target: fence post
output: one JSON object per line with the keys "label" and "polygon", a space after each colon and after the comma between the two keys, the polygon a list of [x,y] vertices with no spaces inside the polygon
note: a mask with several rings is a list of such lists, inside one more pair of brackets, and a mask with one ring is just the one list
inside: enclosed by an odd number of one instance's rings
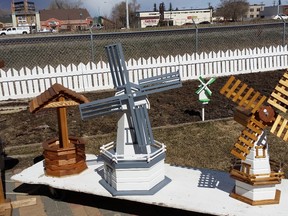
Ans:
{"label": "fence post", "polygon": [[195,50],[197,54],[198,52],[198,27],[194,20],[195,19],[192,19],[193,23],[195,26]]}
{"label": "fence post", "polygon": [[90,29],[90,35],[91,49],[91,60],[94,64],[95,63],[94,58],[94,52],[93,39],[92,26]]}
{"label": "fence post", "polygon": [[283,20],[283,40],[282,45],[285,46],[286,42],[286,23],[284,19]]}
{"label": "fence post", "polygon": [[279,16],[281,19],[283,23],[283,29],[282,42],[282,46],[285,46],[286,41],[284,40],[286,40],[285,35],[286,37],[286,23],[282,16],[280,14]]}

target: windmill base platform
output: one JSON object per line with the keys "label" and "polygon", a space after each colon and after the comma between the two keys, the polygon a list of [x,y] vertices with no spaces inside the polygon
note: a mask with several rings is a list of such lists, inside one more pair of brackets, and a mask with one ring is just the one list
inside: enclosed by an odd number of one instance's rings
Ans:
{"label": "windmill base platform", "polygon": [[281,191],[276,189],[276,185],[275,184],[265,185],[251,185],[241,181],[236,180],[236,183],[234,189],[230,195],[232,197],[239,200],[249,204],[252,205],[259,205],[278,204],[280,201]]}
{"label": "windmill base platform", "polygon": [[46,176],[43,169],[43,161],[39,162],[17,174],[11,177],[11,179],[20,182],[30,184],[40,184],[49,186],[55,188],[79,192],[117,199],[139,202],[147,204],[163,206],[191,211],[216,215],[234,215],[236,216],[259,215],[263,216],[270,215],[286,216],[288,211],[288,179],[283,179],[281,184],[276,185],[277,190],[281,191],[280,204],[270,205],[253,206],[230,197],[230,193],[233,191],[236,181],[229,177],[229,173],[205,169],[178,167],[165,164],[165,176],[172,180],[166,186],[162,188],[156,193],[152,195],[135,195],[113,196],[99,183],[102,179],[100,171],[103,170],[104,162],[94,155],[86,154],[86,161],[88,168],[81,173],[77,175],[57,178]]}
{"label": "windmill base platform", "polygon": [[275,204],[279,204],[280,200],[281,192],[280,190],[277,190],[276,189],[274,198],[270,199],[259,200],[255,200],[251,199],[246,196],[240,195],[236,193],[235,194],[235,189],[231,192],[230,196],[241,201],[254,206],[256,205],[260,205]]}
{"label": "windmill base platform", "polygon": [[99,171],[99,173],[103,179],[99,183],[106,188],[113,196],[126,195],[153,195],[171,181],[168,177],[165,176],[165,171],[164,160],[166,155],[165,152],[165,145],[155,141],[155,145],[151,145],[151,152],[148,154],[132,155],[128,156],[122,155],[118,155],[115,150],[114,146],[114,142],[109,143],[101,147],[101,156],[100,156],[104,163],[103,169]]}

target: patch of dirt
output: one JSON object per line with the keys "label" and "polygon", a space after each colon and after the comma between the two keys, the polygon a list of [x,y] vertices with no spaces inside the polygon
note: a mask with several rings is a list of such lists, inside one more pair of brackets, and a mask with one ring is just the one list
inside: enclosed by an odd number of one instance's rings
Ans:
{"label": "patch of dirt", "polygon": [[[159,93],[153,94],[148,97],[152,108],[148,111],[152,127],[166,126],[192,122],[201,121],[201,111],[202,105],[198,100],[198,96],[195,92],[200,84],[198,80],[188,81],[183,82],[183,87]],[[54,137],[58,137],[58,131],[57,114],[55,109],[47,109],[35,114],[31,114],[28,110],[10,114],[4,114],[0,115],[0,138],[6,147],[11,146],[17,146],[34,143],[40,143],[46,140]],[[80,137],[98,135],[110,133],[116,131],[117,124],[120,114],[113,114],[108,116],[104,116],[84,121],[81,120],[78,107],[70,107],[67,112],[69,134]],[[224,118],[233,116],[233,109],[237,106],[218,92],[220,90],[229,77],[220,77],[209,87],[212,92],[211,102],[205,106],[205,119],[207,120]],[[272,71],[274,72],[254,73],[236,76],[236,77],[266,96],[269,96],[285,71]],[[104,92],[84,93],[85,96],[91,101],[112,96],[116,93],[113,91]]]}

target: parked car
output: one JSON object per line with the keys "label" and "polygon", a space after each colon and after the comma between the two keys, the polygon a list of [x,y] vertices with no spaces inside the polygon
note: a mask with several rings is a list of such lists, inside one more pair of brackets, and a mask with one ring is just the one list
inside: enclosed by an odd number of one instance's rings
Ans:
{"label": "parked car", "polygon": [[58,32],[56,30],[51,28],[52,29],[48,29],[45,28],[41,29],[37,32],[40,33],[53,33]]}
{"label": "parked car", "polygon": [[283,20],[288,19],[288,15],[284,14],[279,14],[274,16],[271,18],[276,20],[277,19],[281,19],[282,16],[282,19],[285,19]]}
{"label": "parked car", "polygon": [[103,29],[103,25],[98,23],[99,24],[95,24],[91,26],[91,29],[94,30],[99,30]]}
{"label": "parked car", "polygon": [[183,26],[187,26],[194,25],[194,23],[192,22],[186,22],[188,23],[184,23]]}
{"label": "parked car", "polygon": [[212,24],[208,21],[203,21],[199,23],[200,25],[202,24],[206,25],[204,24]]}
{"label": "parked car", "polygon": [[22,34],[26,34],[30,33],[30,28],[28,27],[11,27],[13,28],[8,28],[4,30],[3,29],[0,31],[0,35],[11,35]]}

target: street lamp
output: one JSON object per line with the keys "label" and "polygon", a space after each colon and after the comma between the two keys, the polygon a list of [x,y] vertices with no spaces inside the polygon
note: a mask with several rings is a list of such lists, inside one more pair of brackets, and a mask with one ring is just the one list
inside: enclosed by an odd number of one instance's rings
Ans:
{"label": "street lamp", "polygon": [[81,11],[79,15],[80,15],[80,30],[82,30],[82,17],[83,15]]}
{"label": "street lamp", "polygon": [[128,0],[126,0],[126,28],[129,29],[130,28],[129,23],[129,11]]}

